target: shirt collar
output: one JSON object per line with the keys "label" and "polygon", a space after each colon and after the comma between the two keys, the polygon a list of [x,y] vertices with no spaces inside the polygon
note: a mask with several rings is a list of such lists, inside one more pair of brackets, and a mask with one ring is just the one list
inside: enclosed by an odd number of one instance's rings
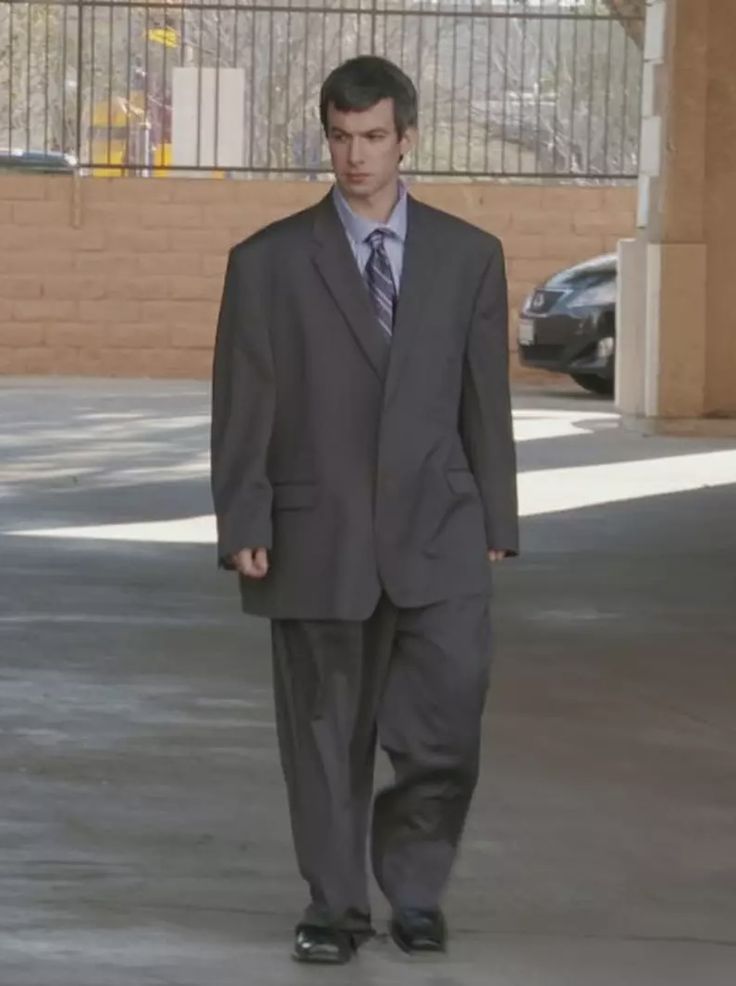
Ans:
{"label": "shirt collar", "polygon": [[379,223],[358,215],[352,210],[340,189],[336,184],[333,188],[333,198],[339,215],[349,237],[357,244],[364,242],[374,230],[380,229],[402,243],[406,240],[407,226],[407,192],[404,183],[399,181],[399,198],[387,222]]}

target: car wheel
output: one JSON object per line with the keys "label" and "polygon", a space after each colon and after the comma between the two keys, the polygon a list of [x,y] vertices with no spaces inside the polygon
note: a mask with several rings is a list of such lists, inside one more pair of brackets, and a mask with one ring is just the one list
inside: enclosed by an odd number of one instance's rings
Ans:
{"label": "car wheel", "polygon": [[571,373],[570,375],[577,384],[592,393],[604,396],[613,396],[614,390],[614,381],[593,374]]}

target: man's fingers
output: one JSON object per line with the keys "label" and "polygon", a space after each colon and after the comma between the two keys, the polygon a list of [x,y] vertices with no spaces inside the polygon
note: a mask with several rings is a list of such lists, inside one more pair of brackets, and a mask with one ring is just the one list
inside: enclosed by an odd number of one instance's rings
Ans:
{"label": "man's fingers", "polygon": [[268,572],[269,567],[267,550],[264,548],[254,549],[243,549],[235,556],[235,564],[238,571],[246,577],[257,579],[263,578]]}
{"label": "man's fingers", "polygon": [[255,567],[261,578],[268,573],[269,568],[269,564],[267,550],[264,548],[260,548],[256,550],[254,561]]}
{"label": "man's fingers", "polygon": [[236,569],[241,575],[247,575],[252,565],[252,552],[245,548],[233,556],[233,562]]}
{"label": "man's fingers", "polygon": [[244,576],[253,578],[255,575],[255,565],[254,554],[252,550],[249,549],[242,551],[239,555],[240,562],[239,569]]}

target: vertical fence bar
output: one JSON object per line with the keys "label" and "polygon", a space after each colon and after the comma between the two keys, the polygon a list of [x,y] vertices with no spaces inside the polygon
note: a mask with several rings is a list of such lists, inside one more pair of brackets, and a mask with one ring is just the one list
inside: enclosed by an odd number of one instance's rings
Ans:
{"label": "vertical fence bar", "polygon": [[144,77],[142,126],[143,148],[143,158],[144,166],[142,172],[145,177],[150,177],[151,155],[151,137],[149,111],[150,85],[150,8],[146,4],[144,16]]}
{"label": "vertical fence bar", "polygon": [[621,133],[621,148],[620,153],[621,171],[623,172],[625,168],[626,156],[626,140],[628,132],[628,57],[631,43],[626,35],[623,40],[624,48],[624,69],[622,114]]}
{"label": "vertical fence bar", "polygon": [[453,0],[452,32],[453,36],[451,67],[450,131],[449,140],[449,169],[452,173],[455,169],[455,99],[451,97],[454,95],[457,78],[457,53],[458,31],[458,0]]}
{"label": "vertical fence bar", "polygon": [[321,13],[316,15],[320,17],[320,36],[321,40],[320,49],[320,79],[324,81],[326,68],[327,31],[328,16],[327,12],[324,8]]}
{"label": "vertical fence bar", "polygon": [[543,62],[545,38],[545,18],[540,18],[538,26],[539,30],[538,39],[538,53],[536,83],[536,115],[535,138],[535,174],[541,172],[540,163],[541,131],[541,115],[543,68]]}
{"label": "vertical fence bar", "polygon": [[252,170],[254,158],[255,126],[256,71],[256,33],[257,29],[256,10],[251,10],[251,47],[250,82],[249,105],[250,109],[249,118],[249,162]]}
{"label": "vertical fence bar", "polygon": [[[467,117],[466,154],[466,171],[470,172],[472,166],[473,128],[473,106],[475,93],[474,90],[475,68],[475,28],[476,18],[471,15],[470,20],[469,57],[469,83]],[[474,4],[475,0],[471,0],[471,13],[474,9]]]}
{"label": "vertical fence bar", "polygon": [[[125,125],[126,135],[125,142],[124,159],[123,163],[129,167],[131,163],[131,99],[132,77],[132,8],[128,6],[127,13],[127,38],[126,61],[126,90],[125,113]],[[127,173],[127,171],[122,171],[121,174]]]}
{"label": "vertical fence bar", "polygon": [[169,85],[169,66],[168,45],[170,25],[168,12],[164,8],[163,17],[164,43],[162,53],[162,80],[160,92],[159,119],[159,130],[158,134],[160,166],[166,170],[168,165],[166,147],[170,142],[173,111],[171,105],[172,96]]}
{"label": "vertical fence bar", "polygon": [[501,139],[501,170],[503,174],[506,170],[506,159],[507,137],[506,127],[507,117],[508,79],[509,51],[509,34],[510,20],[509,15],[510,11],[508,2],[507,1],[504,23],[504,57],[503,61],[502,104]]}
{"label": "vertical fence bar", "polygon": [[405,48],[406,32],[406,24],[408,17],[408,13],[406,10],[402,10],[399,15],[400,25],[400,49],[401,55],[400,62],[403,66],[406,62]]}
{"label": "vertical fence bar", "polygon": [[435,18],[435,50],[434,73],[433,110],[432,135],[432,171],[437,171],[437,115],[439,84],[439,55],[441,31],[440,28],[441,15],[439,13]]}
{"label": "vertical fence bar", "polygon": [[[418,19],[417,30],[416,34],[417,40],[416,61],[417,69],[416,88],[420,94],[423,76],[424,30],[425,18],[421,15],[424,9],[424,0],[419,0],[419,7],[420,15]],[[415,166],[418,171],[421,167],[421,162],[423,159],[423,150],[422,143],[418,139],[415,150]],[[421,105],[419,110],[422,111]]]}
{"label": "vertical fence bar", "polygon": [[527,15],[521,14],[521,46],[520,69],[519,98],[519,123],[517,149],[517,171],[521,172],[523,169],[523,162],[522,151],[524,144],[524,125],[526,121],[525,108],[526,57],[527,33]]}
{"label": "vertical fence bar", "polygon": [[308,11],[304,13],[304,40],[303,63],[303,81],[302,104],[302,160],[306,165],[308,144],[307,141],[307,107],[309,95],[309,86],[308,81],[309,77],[308,70],[309,34],[309,26],[310,20]]}
{"label": "vertical fence bar", "polygon": [[14,85],[13,70],[14,48],[14,8],[11,4],[9,11],[9,29],[8,52],[8,149],[11,153],[13,149],[13,113],[14,107],[13,103]]}
{"label": "vertical fence bar", "polygon": [[608,18],[607,25],[607,45],[604,106],[604,124],[602,174],[608,172],[608,152],[610,105],[611,76],[612,62],[612,32],[613,22],[612,18]]}
{"label": "vertical fence bar", "polygon": [[286,27],[285,55],[286,59],[285,100],[285,120],[282,159],[282,165],[289,167],[293,165],[290,135],[291,131],[291,68],[292,54],[291,50],[292,44],[291,36],[292,28],[292,0],[289,0]]}
{"label": "vertical fence bar", "polygon": [[237,62],[238,43],[239,31],[239,18],[240,10],[237,6],[233,13],[233,37],[232,52],[231,67],[235,68],[238,67]]}
{"label": "vertical fence bar", "polygon": [[90,6],[90,68],[89,75],[90,79],[89,114],[90,119],[87,129],[88,133],[87,146],[91,149],[90,157],[93,163],[97,164],[95,151],[96,147],[95,100],[95,78],[97,69],[96,60],[96,46],[97,42],[96,33],[97,10],[96,6]]}
{"label": "vertical fence bar", "polygon": [[486,98],[485,128],[484,135],[484,171],[488,174],[489,168],[490,121],[492,100],[491,99],[491,90],[493,55],[493,47],[494,29],[493,25],[494,15],[492,10],[488,12],[487,23],[487,51],[486,74],[486,84],[485,88]]}
{"label": "vertical fence bar", "polygon": [[220,121],[220,80],[221,58],[221,9],[215,9],[216,23],[215,81],[214,90],[214,140],[213,159],[215,170],[219,169],[219,143]]}
{"label": "vertical fence bar", "polygon": [[26,4],[26,24],[27,40],[26,63],[26,115],[25,138],[25,150],[30,151],[31,113],[31,76],[33,21],[32,16],[32,4]]}
{"label": "vertical fence bar", "polygon": [[587,135],[586,144],[586,171],[592,172],[592,134],[593,116],[595,108],[595,80],[594,76],[595,62],[596,26],[596,19],[591,15],[590,22],[590,46],[588,62],[588,82],[589,86],[588,103]]}
{"label": "vertical fence bar", "polygon": [[[338,23],[338,62],[341,63],[344,59],[344,6],[342,0],[339,4]],[[326,20],[327,15],[323,12],[323,21]],[[322,78],[324,78],[324,71],[322,74]]]}
{"label": "vertical fence bar", "polygon": [[271,144],[272,138],[273,94],[273,72],[274,50],[274,11],[270,8],[269,13],[268,26],[269,34],[267,87],[266,140],[266,165],[270,170],[272,158],[272,148]]}
{"label": "vertical fence bar", "polygon": [[113,32],[114,30],[113,9],[112,4],[109,9],[108,29],[109,33],[108,48],[108,107],[107,124],[108,128],[107,143],[107,165],[111,163],[112,124],[113,88],[113,79],[114,75],[113,62]]}
{"label": "vertical fence bar", "polygon": [[201,168],[201,141],[203,90],[203,44],[204,22],[204,8],[200,7],[199,13],[198,36],[197,81],[197,101],[196,124],[197,135],[196,140],[196,166]]}
{"label": "vertical fence bar", "polygon": [[48,153],[49,149],[49,104],[50,100],[49,89],[49,45],[50,23],[50,7],[47,3],[45,7],[44,30],[44,153]]}
{"label": "vertical fence bar", "polygon": [[66,112],[67,80],[67,57],[68,35],[68,17],[69,5],[64,5],[63,9],[62,26],[62,46],[60,70],[61,106],[61,149],[62,153],[67,153]]}
{"label": "vertical fence bar", "polygon": [[579,36],[578,31],[579,24],[578,13],[578,9],[576,6],[575,11],[573,34],[572,82],[571,91],[570,126],[570,134],[568,152],[568,168],[573,168],[575,163],[576,158],[574,138],[575,138],[575,117],[576,111],[577,81],[578,47],[578,40]]}
{"label": "vertical fence bar", "polygon": [[[238,55],[239,47],[238,43],[239,35],[240,9],[237,7],[233,14],[233,42],[231,67],[238,68]],[[244,165],[242,147],[241,149],[240,162],[241,166]],[[245,127],[245,117],[239,122],[244,129]],[[173,109],[172,111],[172,127],[173,125]],[[246,76],[243,71],[243,78]]]}
{"label": "vertical fence bar", "polygon": [[81,133],[82,127],[82,103],[83,73],[83,41],[84,37],[83,26],[83,8],[81,0],[78,0],[77,7],[77,16],[78,20],[77,29],[77,74],[76,97],[76,157],[78,162],[81,162],[82,137]]}
{"label": "vertical fence bar", "polygon": [[558,18],[556,22],[555,55],[554,109],[553,115],[552,134],[553,153],[552,164],[552,169],[553,173],[557,173],[559,122],[560,94],[561,41],[561,19]]}

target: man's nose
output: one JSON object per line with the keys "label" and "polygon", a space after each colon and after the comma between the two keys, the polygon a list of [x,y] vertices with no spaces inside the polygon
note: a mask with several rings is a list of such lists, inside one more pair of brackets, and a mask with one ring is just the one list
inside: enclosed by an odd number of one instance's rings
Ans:
{"label": "man's nose", "polygon": [[354,138],[350,141],[349,148],[349,163],[352,165],[360,164],[363,160],[363,142],[358,138]]}

